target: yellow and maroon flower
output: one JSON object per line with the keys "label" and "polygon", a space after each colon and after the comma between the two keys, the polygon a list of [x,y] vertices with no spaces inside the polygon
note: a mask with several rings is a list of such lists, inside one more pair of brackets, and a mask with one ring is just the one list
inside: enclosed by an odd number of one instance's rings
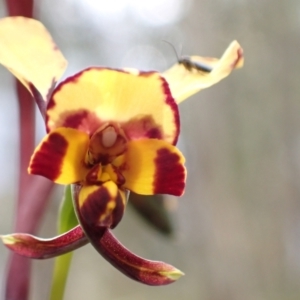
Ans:
{"label": "yellow and maroon flower", "polygon": [[78,184],[81,188],[75,206],[78,216],[90,225],[114,228],[122,218],[126,202],[126,190],[146,195],[157,194],[169,194],[180,196],[184,190],[186,173],[183,165],[184,159],[181,153],[174,145],[178,139],[179,129],[179,119],[178,108],[171,94],[166,80],[156,72],[148,72],[128,71],[99,68],[90,68],[70,77],[56,87],[50,99],[46,113],[46,125],[49,132],[36,149],[32,157],[29,168],[29,173],[43,176],[59,184]]}
{"label": "yellow and maroon flower", "polygon": [[[112,235],[110,228],[114,228],[122,218],[126,204],[126,192],[131,191],[145,195],[158,194],[169,194],[179,196],[184,192],[186,173],[183,154],[175,147],[178,138],[180,122],[177,105],[193,94],[216,83],[230,74],[232,70],[243,65],[243,53],[239,44],[235,41],[231,43],[220,60],[212,58],[195,56],[191,57],[189,67],[179,62],[162,74],[155,72],[143,72],[131,69],[121,70],[95,67],[84,70],[68,78],[55,87],[58,80],[66,68],[66,61],[43,25],[38,21],[21,17],[11,17],[0,20],[0,61],[28,90],[37,104],[45,121],[47,134],[35,150],[28,169],[29,173],[43,176],[59,184],[73,184],[73,197],[74,207],[80,224],[68,232],[54,238],[46,240],[22,233],[0,236],[6,246],[17,253],[32,258],[50,258],[73,250],[90,242],[101,255],[129,277],[144,283],[154,285],[168,284],[178,279],[183,273],[168,264],[145,260],[133,254],[127,249]],[[204,64],[207,68],[203,70],[191,67],[198,64]]]}

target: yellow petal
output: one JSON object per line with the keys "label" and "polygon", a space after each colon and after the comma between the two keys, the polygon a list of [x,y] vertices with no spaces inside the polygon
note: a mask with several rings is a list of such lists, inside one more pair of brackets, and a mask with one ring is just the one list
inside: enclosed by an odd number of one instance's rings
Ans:
{"label": "yellow petal", "polygon": [[67,63],[65,59],[54,43],[50,35],[42,24],[35,20],[23,17],[8,17],[0,20],[0,63],[4,65],[11,73],[17,77],[30,92],[34,96],[37,90],[41,95],[44,101],[49,93],[66,68]]}
{"label": "yellow petal", "polygon": [[226,50],[220,60],[213,58],[194,56],[190,57],[191,62],[200,63],[212,68],[212,72],[199,71],[192,67],[190,70],[183,65],[178,63],[166,71],[162,74],[166,79],[169,84],[172,94],[178,104],[192,95],[205,88],[207,88],[218,82],[229,75],[233,69],[242,67],[244,62],[243,51],[241,47],[237,41],[233,41]]}
{"label": "yellow petal", "polygon": [[82,132],[69,128],[57,128],[50,133],[44,138],[36,149],[31,159],[28,171],[29,173],[43,176],[59,184],[71,184],[80,181],[84,179],[88,171],[84,164],[84,161],[89,141],[89,136]]}
{"label": "yellow petal", "polygon": [[177,139],[179,130],[179,122],[178,107],[171,95],[166,81],[156,72],[141,73],[136,70],[128,70],[124,71],[118,70],[99,68],[91,68],[69,78],[58,86],[50,101],[47,112],[47,126],[48,130],[61,126],[79,129],[91,134],[105,122],[116,122],[121,126],[128,138],[139,138],[144,137],[164,139],[171,143],[175,143]]}
{"label": "yellow petal", "polygon": [[112,181],[108,181],[100,185],[85,185],[81,187],[78,198],[75,197],[77,214],[78,214],[82,225],[85,226],[85,224],[92,228],[95,226],[99,227],[100,226],[113,228],[119,223],[122,218],[125,209],[126,201],[126,196],[124,191],[119,189],[117,185]]}
{"label": "yellow petal", "polygon": [[127,152],[112,162],[117,167],[118,167],[125,179],[124,187],[136,193],[145,195],[158,194],[170,194],[178,196],[182,195],[185,185],[186,171],[184,165],[183,166],[185,160],[180,151],[174,146],[162,140],[150,139],[144,139],[135,141],[128,142]]}

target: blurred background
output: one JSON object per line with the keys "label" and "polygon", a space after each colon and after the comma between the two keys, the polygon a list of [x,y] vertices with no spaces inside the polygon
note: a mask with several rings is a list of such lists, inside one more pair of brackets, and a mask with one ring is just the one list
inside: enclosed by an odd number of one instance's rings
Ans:
{"label": "blurred background", "polygon": [[[299,79],[300,61],[297,57],[300,47],[300,2],[295,0],[213,0],[109,0],[62,0],[58,2],[49,0],[36,0],[36,15],[46,26],[69,62],[65,77],[91,65],[102,65],[112,67],[136,67],[141,69],[163,71],[176,62],[177,58],[171,47],[162,40],[171,42],[179,53],[219,57],[232,40],[237,39],[244,49],[245,66],[217,85],[198,94],[180,105],[181,121],[181,136],[179,145],[187,160],[188,175],[186,192],[179,200],[168,199],[175,230],[172,237],[166,237],[149,226],[130,207],[115,232],[118,237],[129,249],[146,258],[165,261],[181,269],[186,275],[173,285],[162,287],[148,287],[132,281],[113,268],[89,245],[75,252],[68,282],[65,299],[81,299],[148,300],[152,299],[225,300],[300,299],[300,122]],[[1,203],[0,218],[1,233],[12,232],[18,160],[17,106],[12,76],[2,67],[0,73],[1,104],[0,117],[0,163],[1,167],[0,194]],[[34,261],[31,300],[48,299],[53,261]],[[53,195],[39,235],[46,237],[55,236],[57,212],[62,193],[59,188]],[[5,264],[9,251],[0,246],[0,278],[3,288]],[[36,139],[43,137],[44,127],[37,113],[40,124]],[[2,0],[0,6],[1,18],[7,14]]]}

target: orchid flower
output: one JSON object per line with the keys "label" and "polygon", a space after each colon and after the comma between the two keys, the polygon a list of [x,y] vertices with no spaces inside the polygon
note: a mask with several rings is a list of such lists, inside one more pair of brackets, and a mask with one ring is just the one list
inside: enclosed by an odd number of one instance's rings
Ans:
{"label": "orchid flower", "polygon": [[3,243],[9,248],[19,254],[33,258],[49,258],[69,252],[90,242],[100,254],[130,278],[152,285],[168,284],[178,279],[184,273],[165,263],[146,260],[137,256],[124,247],[110,232],[121,221],[126,205],[128,192],[132,191],[142,195],[165,194],[180,196],[184,192],[186,173],[183,155],[176,146],[180,129],[178,104],[201,89],[209,87],[227,76],[235,68],[241,67],[243,63],[243,51],[236,41],[232,42],[220,60],[196,56],[189,59],[210,66],[210,72],[187,68],[179,62],[162,74],[154,71],[146,72],[133,69],[117,69],[98,67],[88,68],[66,79],[56,86],[58,80],[66,68],[66,61],[49,34],[40,22],[22,17],[11,17],[0,20],[0,62],[23,83],[35,100],[44,118],[47,134],[36,148],[31,158],[28,169],[29,173],[43,176],[58,184],[73,185],[73,204],[79,224],[69,231],[51,239],[42,239],[23,233],[19,233],[1,236]]}

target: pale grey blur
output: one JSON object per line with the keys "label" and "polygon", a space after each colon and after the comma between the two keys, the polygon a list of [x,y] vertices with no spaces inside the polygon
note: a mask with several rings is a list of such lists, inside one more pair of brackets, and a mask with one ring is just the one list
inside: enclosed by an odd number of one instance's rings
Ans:
{"label": "pale grey blur", "polygon": [[[127,247],[143,257],[169,262],[187,274],[178,282],[166,287],[148,287],[128,279],[103,260],[90,245],[76,251],[67,288],[65,300],[87,299],[142,300],[158,299],[217,300],[255,300],[300,299],[300,116],[299,85],[300,61],[298,55],[300,47],[300,2],[296,0],[193,0],[86,1],[64,0],[58,1],[42,0],[36,10],[37,15],[46,25],[69,62],[68,75],[92,65],[164,70],[176,61],[174,51],[161,40],[166,39],[184,54],[196,54],[219,57],[231,41],[236,38],[244,48],[245,66],[217,85],[200,93],[180,105],[181,119],[181,139],[179,145],[187,159],[188,176],[186,193],[179,201],[178,209],[174,214],[177,230],[174,239],[167,239],[149,228],[130,208],[115,233]],[[2,145],[0,149],[1,177],[1,201],[0,222],[1,234],[12,230],[17,164],[17,108],[8,72],[1,69],[1,89],[0,132]],[[32,300],[47,299],[50,283],[52,261],[38,261],[34,264]],[[49,208],[40,235],[49,237],[55,234],[55,222],[60,196],[58,192]],[[0,246],[0,278],[2,282],[7,250]],[[40,130],[39,137],[44,133]]]}

